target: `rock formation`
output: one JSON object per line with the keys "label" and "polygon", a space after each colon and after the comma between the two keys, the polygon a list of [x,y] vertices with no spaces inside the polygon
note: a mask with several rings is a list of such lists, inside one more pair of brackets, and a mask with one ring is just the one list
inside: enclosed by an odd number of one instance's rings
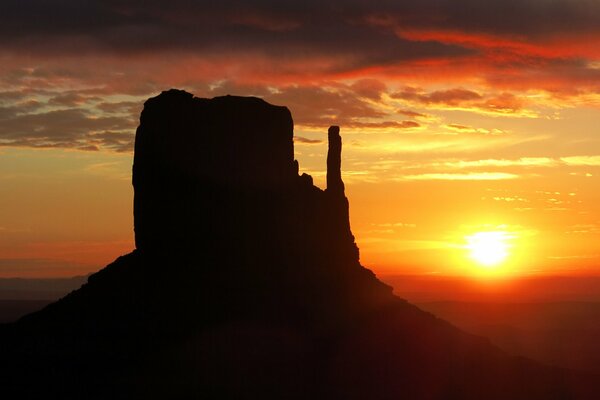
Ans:
{"label": "rock formation", "polygon": [[597,392],[590,377],[540,365],[504,354],[483,339],[468,335],[392,295],[391,288],[377,280],[372,272],[360,265],[358,250],[350,229],[348,206],[341,174],[341,140],[338,127],[330,127],[326,191],[315,187],[309,175],[298,175],[298,164],[293,157],[293,123],[289,111],[258,99],[229,96],[201,100],[184,91],[170,90],[146,102],[136,137],[133,172],[136,251],[122,257],[89,278],[88,283],[57,302],[10,325],[0,326],[0,375],[4,380],[1,390],[11,398],[112,399],[150,398],[321,399],[592,399]]}
{"label": "rock formation", "polygon": [[297,165],[294,161],[293,146],[293,125],[290,113],[286,108],[271,105],[257,98],[225,96],[212,99],[199,99],[184,91],[172,90],[146,102],[136,135],[133,171],[135,234],[137,248],[142,250],[172,247],[191,247],[199,238],[197,230],[206,225],[204,219],[212,211],[200,205],[216,206],[204,197],[211,189],[220,190],[230,189],[243,192],[258,191],[279,191],[288,186],[297,174]]}
{"label": "rock formation", "polygon": [[341,175],[341,154],[342,142],[338,126],[331,126],[328,131],[328,143],[329,145],[327,159],[327,191],[333,193],[340,195],[344,195],[344,186]]}

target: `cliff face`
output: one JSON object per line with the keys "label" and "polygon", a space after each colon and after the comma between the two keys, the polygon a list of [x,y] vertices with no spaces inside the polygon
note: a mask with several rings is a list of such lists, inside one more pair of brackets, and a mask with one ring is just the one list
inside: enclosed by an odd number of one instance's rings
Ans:
{"label": "cliff face", "polygon": [[184,91],[170,90],[146,102],[137,131],[133,172],[136,249],[90,277],[86,284],[59,301],[14,323],[0,327],[0,374],[3,392],[11,398],[110,399],[224,398],[245,399],[459,399],[468,400],[596,399],[597,389],[587,377],[507,356],[483,339],[468,335],[392,295],[391,290],[360,264],[358,250],[352,236],[340,167],[342,143],[338,127],[330,127],[326,190],[315,187],[309,175],[298,175],[298,163],[293,159],[292,122],[289,111],[254,98],[228,96],[201,100]]}
{"label": "cliff face", "polygon": [[137,249],[149,253],[201,253],[204,259],[237,266],[247,272],[257,267],[252,263],[259,262],[265,268],[304,271],[320,269],[322,273],[335,273],[337,267],[360,268],[357,248],[350,230],[348,205],[341,176],[341,139],[338,126],[330,128],[327,164],[327,189],[323,191],[314,186],[309,175],[298,176],[298,165],[293,156],[293,121],[287,108],[271,105],[257,98],[228,96],[201,100],[183,91],[172,90],[146,101],[137,132],[133,170],[135,239]]}
{"label": "cliff face", "polygon": [[291,182],[297,173],[297,165],[293,157],[293,123],[289,111],[284,107],[273,106],[259,99],[228,96],[211,99],[194,98],[191,94],[176,90],[170,90],[146,102],[136,134],[133,174],[133,183],[135,191],[134,208],[136,245],[138,249],[155,250],[162,248],[192,246],[199,240],[198,229],[206,224],[206,219],[214,215],[214,208],[219,206],[218,199],[207,198],[211,190],[248,191],[280,191]]}

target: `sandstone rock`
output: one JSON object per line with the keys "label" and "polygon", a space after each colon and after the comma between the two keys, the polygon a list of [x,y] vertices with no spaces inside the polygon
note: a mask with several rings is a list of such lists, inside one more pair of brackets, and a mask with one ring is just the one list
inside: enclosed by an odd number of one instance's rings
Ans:
{"label": "sandstone rock", "polygon": [[344,195],[344,184],[341,175],[341,162],[342,140],[339,132],[340,130],[338,126],[331,126],[328,131],[328,145],[329,143],[327,159],[327,191],[333,193],[340,195]]}

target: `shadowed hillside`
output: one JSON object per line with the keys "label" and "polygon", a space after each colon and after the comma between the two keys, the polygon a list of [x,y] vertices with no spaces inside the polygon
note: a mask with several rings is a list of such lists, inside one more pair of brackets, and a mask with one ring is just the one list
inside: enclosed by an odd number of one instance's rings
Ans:
{"label": "shadowed hillside", "polygon": [[229,96],[203,100],[183,91],[170,90],[146,102],[136,137],[133,172],[136,249],[90,277],[84,286],[40,311],[1,328],[2,388],[14,398],[131,398],[414,399],[594,399],[593,377],[547,368],[527,360],[509,357],[484,339],[467,334],[394,296],[390,289],[360,264],[358,250],[351,232],[340,167],[342,145],[338,127],[330,127],[326,190],[315,187],[309,175],[299,175],[293,152],[293,123],[288,110],[257,99]]}

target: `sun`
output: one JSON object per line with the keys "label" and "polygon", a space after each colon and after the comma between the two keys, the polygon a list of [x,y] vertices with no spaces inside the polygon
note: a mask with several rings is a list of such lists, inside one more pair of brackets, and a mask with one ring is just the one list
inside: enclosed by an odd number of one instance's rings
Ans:
{"label": "sun", "polygon": [[499,231],[490,231],[486,232],[478,232],[466,237],[467,243],[466,247],[470,253],[470,257],[478,263],[479,265],[490,268],[496,267],[505,261],[509,254],[508,236],[507,232]]}

